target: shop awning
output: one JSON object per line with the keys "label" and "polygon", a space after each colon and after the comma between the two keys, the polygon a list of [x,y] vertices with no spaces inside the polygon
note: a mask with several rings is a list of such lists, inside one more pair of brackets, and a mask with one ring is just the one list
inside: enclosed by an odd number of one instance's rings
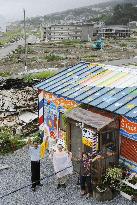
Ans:
{"label": "shop awning", "polygon": [[76,121],[81,122],[92,127],[97,129],[98,130],[99,130],[103,128],[115,120],[110,118],[109,118],[96,113],[94,113],[90,111],[85,110],[81,108],[76,108],[66,114],[67,117]]}

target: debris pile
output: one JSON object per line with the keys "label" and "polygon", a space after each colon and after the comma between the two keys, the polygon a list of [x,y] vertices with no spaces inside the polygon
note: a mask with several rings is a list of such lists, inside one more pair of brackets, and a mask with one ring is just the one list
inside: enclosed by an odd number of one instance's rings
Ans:
{"label": "debris pile", "polygon": [[37,93],[31,86],[27,86],[21,81],[23,80],[10,80],[12,79],[5,81],[1,82],[5,85],[3,85],[1,90],[0,91],[0,126],[8,126],[12,128],[13,128],[14,132],[18,134],[26,134],[31,133],[31,130],[36,131],[38,128],[37,115],[38,117],[37,110]]}

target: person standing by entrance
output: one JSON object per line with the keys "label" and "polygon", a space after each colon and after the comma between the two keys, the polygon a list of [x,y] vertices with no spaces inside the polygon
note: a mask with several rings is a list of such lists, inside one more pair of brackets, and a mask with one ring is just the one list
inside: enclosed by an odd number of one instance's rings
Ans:
{"label": "person standing by entrance", "polygon": [[[89,157],[88,153],[84,153],[83,152],[82,157],[80,161],[80,182],[81,192],[81,196],[85,195],[86,194],[87,194],[87,198],[89,198],[92,192],[91,176],[91,172],[92,162],[93,162],[98,158],[96,157],[93,159],[90,158],[92,157]],[[86,190],[86,185],[87,187],[87,193]]]}
{"label": "person standing by entrance", "polygon": [[42,184],[40,182],[40,156],[41,146],[37,143],[39,142],[35,141],[32,143],[31,139],[28,140],[29,149],[31,160],[31,177],[32,187],[32,191],[35,191],[36,190],[36,186],[42,186]]}

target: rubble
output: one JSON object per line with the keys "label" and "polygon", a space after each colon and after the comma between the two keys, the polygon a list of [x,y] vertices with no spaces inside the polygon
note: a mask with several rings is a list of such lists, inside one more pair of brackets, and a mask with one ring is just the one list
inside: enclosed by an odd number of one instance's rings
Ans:
{"label": "rubble", "polygon": [[[6,82],[0,91],[0,126],[8,126],[16,129],[16,134],[25,134],[30,133],[30,126],[32,130],[37,130],[38,128],[38,124],[37,120],[38,116],[37,111],[37,92],[31,87],[33,86],[26,86],[21,79],[7,79]],[[33,126],[30,125],[33,124]]]}
{"label": "rubble", "polygon": [[6,169],[10,168],[9,167],[9,165],[4,164],[0,164],[0,171]]}

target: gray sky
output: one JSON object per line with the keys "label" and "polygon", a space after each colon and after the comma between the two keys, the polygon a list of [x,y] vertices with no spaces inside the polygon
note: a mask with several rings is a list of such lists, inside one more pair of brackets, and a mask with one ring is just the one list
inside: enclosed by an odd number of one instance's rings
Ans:
{"label": "gray sky", "polygon": [[9,19],[9,18],[16,19],[18,18],[19,19],[23,18],[23,8],[27,9],[26,10],[26,14],[28,17],[32,16],[48,14],[54,12],[62,11],[68,9],[84,6],[90,5],[96,3],[107,1],[108,0],[0,0],[0,15],[1,15]]}

